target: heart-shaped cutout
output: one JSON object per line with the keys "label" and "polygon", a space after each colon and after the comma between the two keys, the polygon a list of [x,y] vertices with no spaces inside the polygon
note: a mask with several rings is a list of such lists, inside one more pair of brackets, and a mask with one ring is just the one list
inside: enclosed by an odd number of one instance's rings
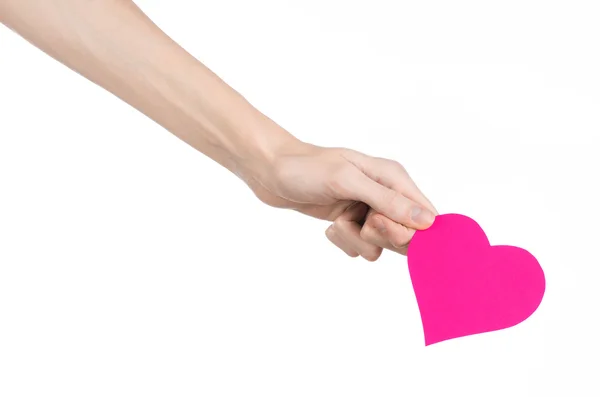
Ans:
{"label": "heart-shaped cutout", "polygon": [[482,228],[472,218],[457,214],[446,214],[437,216],[432,226],[426,230],[416,232],[408,248],[408,266],[422,320],[426,345],[464,336],[500,330],[514,326],[527,319],[539,307],[545,291],[545,275],[536,258],[526,250],[511,246],[491,246]]}

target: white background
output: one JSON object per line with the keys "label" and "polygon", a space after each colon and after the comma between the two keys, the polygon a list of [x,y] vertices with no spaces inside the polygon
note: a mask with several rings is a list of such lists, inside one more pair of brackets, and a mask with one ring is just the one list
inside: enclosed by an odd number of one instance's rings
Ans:
{"label": "white background", "polygon": [[420,320],[404,257],[387,252],[376,264],[346,257],[324,238],[326,223],[264,206],[234,177],[116,98],[57,63],[8,30],[0,27],[0,396],[491,396],[598,396],[600,365],[598,186],[600,115],[600,14],[595,1],[296,1],[144,1],[137,2],[160,27],[254,103],[258,108],[303,140],[322,145],[343,146],[401,161],[441,213],[456,212],[474,217],[485,229],[492,243],[523,246],[537,256],[547,276],[547,293],[538,311],[527,321],[511,329],[424,346]]}

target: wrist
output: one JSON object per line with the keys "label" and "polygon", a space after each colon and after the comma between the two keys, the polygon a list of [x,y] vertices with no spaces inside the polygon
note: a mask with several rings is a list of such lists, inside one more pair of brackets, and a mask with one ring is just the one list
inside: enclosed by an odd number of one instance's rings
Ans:
{"label": "wrist", "polygon": [[257,110],[249,118],[241,118],[240,132],[235,135],[241,138],[235,140],[235,147],[230,151],[233,155],[233,172],[248,184],[257,182],[264,185],[269,185],[274,177],[278,161],[284,155],[301,151],[306,144],[298,139]]}

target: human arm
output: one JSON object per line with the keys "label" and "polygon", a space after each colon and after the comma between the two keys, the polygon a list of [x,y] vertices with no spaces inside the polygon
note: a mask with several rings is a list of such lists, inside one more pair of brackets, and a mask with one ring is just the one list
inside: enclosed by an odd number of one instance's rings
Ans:
{"label": "human arm", "polygon": [[[373,258],[381,252],[375,243],[375,220],[382,220],[388,224],[388,242],[409,240],[412,230],[430,226],[434,209],[414,184],[400,165],[389,160],[374,158],[349,149],[320,147],[301,142],[255,108],[237,92],[160,30],[131,0],[68,0],[56,1],[34,0],[0,0],[0,21],[40,49],[67,66],[115,95],[152,119],[179,138],[225,167],[245,181],[259,199],[272,206],[293,209],[317,218],[333,221],[333,227],[328,230],[328,237],[347,253]],[[420,219],[411,217],[414,208],[421,208]],[[379,247],[384,246],[386,237],[378,233]],[[370,206],[372,222],[363,225]]]}
{"label": "human arm", "polygon": [[238,93],[166,35],[130,0],[105,0],[101,1],[75,0],[50,1],[44,0],[0,0],[0,21],[50,56],[122,99],[195,148],[235,173],[253,173],[273,162],[279,146],[294,140],[290,134],[279,128],[255,109]]}

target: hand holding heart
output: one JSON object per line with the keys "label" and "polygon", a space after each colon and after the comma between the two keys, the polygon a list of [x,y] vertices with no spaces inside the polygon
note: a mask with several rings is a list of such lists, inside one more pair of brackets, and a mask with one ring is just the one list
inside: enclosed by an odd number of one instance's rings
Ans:
{"label": "hand holding heart", "polygon": [[452,214],[433,217],[438,213],[412,181],[402,166],[389,160],[371,157],[348,149],[326,148],[303,144],[281,151],[275,165],[261,177],[249,178],[246,182],[263,202],[276,207],[290,208],[314,217],[334,221],[327,231],[327,237],[349,256],[361,256],[369,260],[376,260],[384,247],[408,254],[409,269],[422,320],[426,345],[453,338],[511,327],[523,321],[538,308],[545,290],[545,278],[542,270],[534,257],[523,249],[509,246],[490,246],[485,234],[479,225],[468,217]]}

